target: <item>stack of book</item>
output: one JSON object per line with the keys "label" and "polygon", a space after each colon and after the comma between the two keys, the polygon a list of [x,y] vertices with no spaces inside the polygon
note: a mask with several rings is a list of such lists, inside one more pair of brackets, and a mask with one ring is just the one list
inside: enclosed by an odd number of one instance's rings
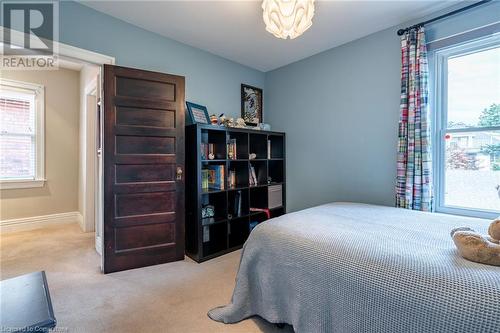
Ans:
{"label": "stack of book", "polygon": [[227,144],[227,155],[228,159],[232,160],[236,160],[237,158],[237,152],[236,139],[230,139],[228,143]]}
{"label": "stack of book", "polygon": [[[210,165],[204,170],[207,170],[208,186],[210,189],[223,190],[225,189],[225,174],[224,165]],[[203,183],[203,178],[202,180],[202,185]]]}
{"label": "stack of book", "polygon": [[250,186],[254,186],[258,185],[258,181],[256,175],[255,169],[252,164],[251,166],[250,164],[249,171],[249,184]]}

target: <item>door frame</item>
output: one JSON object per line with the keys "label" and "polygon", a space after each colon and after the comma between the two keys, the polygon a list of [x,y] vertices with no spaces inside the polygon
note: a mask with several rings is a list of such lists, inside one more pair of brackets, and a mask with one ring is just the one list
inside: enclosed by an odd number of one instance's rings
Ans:
{"label": "door frame", "polygon": [[[52,41],[54,45],[54,49],[58,51],[57,54],[62,61],[67,60],[72,60],[81,63],[95,65],[100,67],[99,81],[97,85],[99,90],[98,95],[102,96],[102,79],[103,81],[102,69],[105,64],[115,65],[115,61],[114,57],[73,46],[56,41]],[[82,208],[80,226],[84,232],[94,230],[94,213],[89,217],[88,211],[95,205],[96,199],[103,190],[103,188],[99,188],[98,191],[86,191],[92,193],[81,193],[84,199],[84,203]],[[86,149],[85,159],[86,163],[82,166],[83,168],[82,173],[87,176],[86,183],[91,184],[95,184],[96,180],[95,167],[95,155],[89,156],[89,154],[96,154],[97,148],[95,140],[88,140],[84,143],[93,145]],[[8,29],[4,27],[0,27],[0,42],[5,43],[4,36],[14,36],[13,40],[16,41],[24,40],[25,37],[35,42],[38,37],[18,31]],[[91,138],[95,135],[93,126],[85,126],[85,138]],[[87,114],[84,122],[88,125],[90,121],[96,118],[89,119],[89,115]],[[12,41],[6,41],[13,45],[22,46]],[[4,30],[10,30],[8,34],[4,34]],[[101,268],[103,263],[103,259],[101,254]],[[101,245],[103,244],[96,244],[96,248]],[[92,170],[92,172],[85,172],[88,170]],[[84,110],[80,109],[80,113]],[[103,205],[102,201],[99,205]],[[80,142],[80,149],[82,148]]]}
{"label": "door frame", "polygon": [[[85,85],[84,93],[82,97],[82,101],[86,116],[84,120],[87,131],[85,151],[87,168],[86,173],[81,175],[85,180],[85,189],[81,194],[84,202],[83,213],[85,218],[81,217],[84,223],[81,227],[83,231],[95,231],[95,249],[101,256],[103,243],[102,234],[102,205],[100,200],[102,200],[101,190],[102,178],[100,178],[102,166],[99,145],[103,141],[97,138],[101,136],[101,128],[96,127],[100,123],[98,107],[100,99],[98,79],[99,79],[100,73]],[[92,100],[93,108],[90,107],[89,100]],[[83,150],[82,144],[79,149]]]}

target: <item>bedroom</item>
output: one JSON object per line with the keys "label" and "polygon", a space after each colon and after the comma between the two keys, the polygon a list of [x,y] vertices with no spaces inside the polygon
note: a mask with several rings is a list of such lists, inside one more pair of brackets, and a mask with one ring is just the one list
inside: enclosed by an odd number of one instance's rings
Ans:
{"label": "bedroom", "polygon": [[[266,173],[273,179],[282,178],[282,204],[288,214],[260,225],[250,233],[250,239],[288,217],[293,225],[299,227],[300,221],[293,222],[295,212],[333,202],[353,202],[394,207],[398,170],[398,124],[401,113],[401,37],[397,31],[471,5],[476,2],[403,1],[397,2],[316,1],[312,26],[294,39],[279,39],[266,30],[261,2],[65,2],[58,3],[58,29],[59,55],[88,61],[102,65],[107,56],[117,66],[168,74],[152,81],[172,80],[183,76],[185,100],[207,107],[208,113],[236,119],[242,115],[241,84],[263,89],[263,122],[271,125],[271,135],[285,132],[280,173],[273,177],[274,166]],[[241,253],[237,250],[199,264],[187,256],[181,261],[109,274],[100,274],[102,257],[96,253],[94,234],[81,232],[78,226],[68,234],[73,225],[41,227],[31,231],[2,232],[2,281],[32,272],[45,271],[57,326],[72,331],[243,331],[308,331],[289,318],[273,318],[264,314],[229,326],[209,319],[206,312],[231,301]],[[499,215],[500,200],[496,187],[500,182],[495,164],[498,156],[483,144],[476,146],[475,133],[480,133],[494,149],[498,122],[482,128],[440,128],[450,141],[431,139],[434,186],[433,209],[446,215],[432,214],[427,220],[441,232],[438,236],[405,231],[413,222],[392,225],[391,211],[363,211],[362,207],[347,209],[344,219],[361,221],[363,214],[385,216],[388,235],[380,235],[381,230],[363,223],[363,234],[346,238],[386,239],[381,250],[401,250],[393,239],[398,234],[414,245],[415,257],[447,259],[427,253],[409,241],[417,236],[426,236],[429,244],[447,253],[454,262],[486,273],[478,278],[491,296],[480,301],[492,313],[481,327],[441,327],[441,331],[498,332],[499,319],[494,310],[499,298],[499,272],[496,266],[469,263],[461,258],[449,234],[456,226],[471,226],[486,235],[489,222]],[[472,63],[463,68],[475,74],[478,70],[468,56],[473,50],[498,49],[499,3],[491,0],[424,26],[429,64],[429,109],[433,116],[443,115],[443,104],[436,108],[434,94],[447,87],[436,86],[433,76],[437,59],[452,58],[457,51]],[[495,119],[493,104],[498,105],[498,56],[491,56],[487,79],[467,87],[474,91],[483,86],[481,100],[471,111],[476,124],[484,109]],[[362,311],[351,310],[352,318],[335,317],[341,324],[327,321],[326,326],[312,331],[384,331],[383,327],[366,327],[359,316],[375,313],[361,307]],[[185,168],[180,176],[185,183],[185,206],[192,204],[193,191],[188,190],[191,177],[189,158],[191,150],[186,144],[185,151]],[[446,192],[445,188],[454,172],[470,175],[460,179],[469,191]],[[270,164],[265,154],[256,161],[225,161],[229,165]],[[445,153],[452,146],[457,148],[450,163],[458,167],[446,173]],[[238,152],[253,153],[251,135],[258,135],[248,130],[248,145],[238,145]],[[241,189],[250,202],[254,196],[257,203],[243,209],[259,206],[259,194],[252,196],[256,189]],[[162,234],[147,240],[134,238],[125,243],[160,242],[165,239]],[[443,308],[431,302],[439,314],[457,315],[455,307]],[[84,242],[85,251],[56,240],[66,237],[69,243]],[[189,109],[179,103],[187,123],[191,122]],[[436,135],[439,122],[433,118],[429,130]],[[186,237],[190,236],[189,210],[186,214]],[[0,206],[5,209],[4,195],[10,190],[2,189]],[[372,283],[387,281],[373,273]],[[127,220],[135,208],[129,200]],[[352,304],[367,304],[353,295]],[[426,262],[431,267],[442,263],[437,259]],[[452,200],[463,200],[458,206],[446,204]],[[355,274],[345,267],[339,266],[344,274]],[[270,323],[288,324],[283,330]],[[104,173],[115,167],[104,163]],[[303,211],[309,220],[316,213]],[[7,299],[2,288],[2,309]],[[420,331],[415,329],[401,327],[399,331]],[[256,177],[266,185],[268,177]],[[354,241],[351,249],[362,250]],[[355,286],[356,276],[347,275]],[[401,288],[412,295],[407,284]],[[444,226],[438,219],[451,220]],[[464,92],[458,86],[458,100]],[[349,228],[343,219],[337,224]],[[138,147],[129,143],[122,149]],[[474,186],[483,180],[487,186]],[[249,170],[239,167],[247,177]],[[134,74],[122,72],[121,77]]]}

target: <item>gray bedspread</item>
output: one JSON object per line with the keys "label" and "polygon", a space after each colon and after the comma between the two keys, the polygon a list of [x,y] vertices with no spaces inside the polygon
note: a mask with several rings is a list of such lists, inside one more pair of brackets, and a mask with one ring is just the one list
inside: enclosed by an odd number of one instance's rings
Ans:
{"label": "gray bedspread", "polygon": [[210,310],[209,318],[226,323],[235,323],[256,314],[271,322],[292,324],[296,332],[386,332],[500,332],[500,268],[467,261],[459,256],[450,237],[451,228],[468,225],[485,234],[490,221],[418,212],[380,206],[346,203],[333,203],[285,215],[260,224],[252,232],[244,247],[231,304]]}

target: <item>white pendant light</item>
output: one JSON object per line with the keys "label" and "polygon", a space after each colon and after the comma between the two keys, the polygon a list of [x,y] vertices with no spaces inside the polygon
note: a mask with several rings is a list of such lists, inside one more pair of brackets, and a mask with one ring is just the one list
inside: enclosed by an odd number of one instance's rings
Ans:
{"label": "white pendant light", "polygon": [[312,24],[312,19],[314,15],[314,0],[264,0],[262,4],[263,12],[263,18],[266,25],[266,30],[278,38],[286,39],[288,38],[293,39],[304,33]]}

